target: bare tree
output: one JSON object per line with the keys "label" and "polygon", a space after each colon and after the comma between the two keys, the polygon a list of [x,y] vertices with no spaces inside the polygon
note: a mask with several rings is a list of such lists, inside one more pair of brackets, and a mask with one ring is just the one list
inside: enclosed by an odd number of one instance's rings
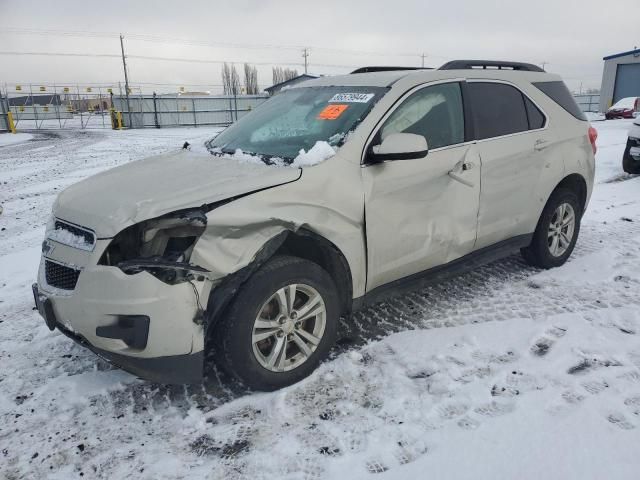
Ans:
{"label": "bare tree", "polygon": [[226,95],[238,95],[240,92],[240,79],[236,68],[234,64],[229,64],[225,62],[222,68],[222,78],[224,93]]}
{"label": "bare tree", "polygon": [[245,63],[244,68],[245,90],[247,95],[254,95],[258,94],[259,86],[258,88],[257,71],[257,67]]}
{"label": "bare tree", "polygon": [[272,67],[273,83],[274,85],[291,79],[299,76],[297,69],[292,69],[280,67]]}

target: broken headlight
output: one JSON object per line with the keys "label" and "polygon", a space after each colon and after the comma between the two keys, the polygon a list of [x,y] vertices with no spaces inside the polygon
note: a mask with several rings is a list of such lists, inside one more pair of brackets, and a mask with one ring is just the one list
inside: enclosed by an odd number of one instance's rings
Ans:
{"label": "broken headlight", "polygon": [[127,228],[115,236],[100,260],[100,264],[105,265],[116,266],[128,274],[134,274],[145,270],[166,283],[172,284],[201,277],[206,273],[206,269],[190,264],[190,257],[197,240],[204,231],[207,223],[206,213],[199,209],[183,211],[145,221]]}

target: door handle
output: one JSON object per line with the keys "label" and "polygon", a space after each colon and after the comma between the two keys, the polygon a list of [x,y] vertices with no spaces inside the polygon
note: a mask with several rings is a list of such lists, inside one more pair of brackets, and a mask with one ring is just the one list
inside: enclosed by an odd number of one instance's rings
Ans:
{"label": "door handle", "polygon": [[474,183],[469,180],[462,177],[461,174],[474,168],[474,164],[470,162],[462,160],[454,166],[454,168],[447,173],[453,179],[469,187],[474,187]]}
{"label": "door handle", "polygon": [[535,141],[534,145],[534,149],[538,151],[542,150],[546,148],[550,145],[550,142],[546,140],[542,139],[539,139]]}

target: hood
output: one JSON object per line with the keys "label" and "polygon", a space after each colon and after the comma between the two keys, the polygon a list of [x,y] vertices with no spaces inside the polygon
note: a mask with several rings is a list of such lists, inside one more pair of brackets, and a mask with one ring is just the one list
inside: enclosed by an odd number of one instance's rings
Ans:
{"label": "hood", "polygon": [[54,205],[53,212],[56,217],[94,230],[99,238],[110,238],[129,225],[178,210],[216,202],[232,197],[298,180],[302,174],[300,169],[262,165],[204,154],[182,151],[132,162],[92,176],[69,187],[60,194]]}

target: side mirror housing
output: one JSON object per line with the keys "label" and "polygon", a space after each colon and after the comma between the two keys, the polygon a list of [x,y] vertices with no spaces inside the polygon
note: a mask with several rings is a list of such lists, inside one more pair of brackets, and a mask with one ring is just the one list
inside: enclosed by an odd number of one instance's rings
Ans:
{"label": "side mirror housing", "polygon": [[425,157],[428,152],[428,144],[425,136],[408,133],[394,133],[387,136],[380,145],[373,146],[370,151],[367,157],[369,163],[380,163],[389,160],[402,160],[417,159]]}

